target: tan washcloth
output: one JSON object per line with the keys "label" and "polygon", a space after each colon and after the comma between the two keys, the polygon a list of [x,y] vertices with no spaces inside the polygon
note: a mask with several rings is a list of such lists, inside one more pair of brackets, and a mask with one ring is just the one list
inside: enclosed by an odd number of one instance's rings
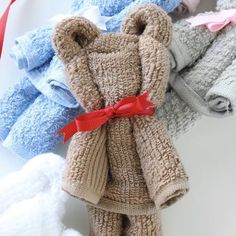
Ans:
{"label": "tan washcloth", "polygon": [[[119,213],[125,215],[151,215],[156,214],[158,209],[172,204],[185,194],[188,189],[187,177],[178,155],[161,121],[155,116],[136,116],[131,118],[114,118],[96,130],[85,132],[78,132],[73,138],[68,153],[63,184],[63,189],[72,195],[83,199],[96,207],[109,212]],[[80,17],[74,17],[64,20],[56,27],[53,39],[55,48],[59,57],[65,65],[69,85],[74,95],[79,101],[82,107],[88,112],[114,105],[121,100],[129,96],[136,96],[148,92],[149,98],[158,107],[163,103],[170,70],[169,65],[168,48],[171,41],[171,21],[165,12],[159,7],[154,4],[149,4],[140,6],[128,15],[122,26],[121,33],[100,34],[99,30],[87,19]]]}

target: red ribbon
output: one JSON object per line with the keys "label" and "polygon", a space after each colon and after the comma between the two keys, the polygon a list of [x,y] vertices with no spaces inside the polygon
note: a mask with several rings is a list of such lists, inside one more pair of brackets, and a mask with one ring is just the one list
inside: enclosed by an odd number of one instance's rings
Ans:
{"label": "red ribbon", "polygon": [[11,5],[17,0],[11,0],[5,11],[1,17],[0,18],[0,59],[1,57],[2,51],[4,39],[6,27],[8,17]]}
{"label": "red ribbon", "polygon": [[75,134],[79,131],[89,131],[94,130],[104,124],[109,120],[113,118],[122,117],[131,117],[135,115],[154,115],[154,103],[147,100],[148,96],[147,91],[143,95],[137,96],[133,96],[125,98],[113,106],[107,107],[103,109],[92,112],[85,114],[79,116],[73,121],[57,132],[57,134],[64,134],[64,143]]}

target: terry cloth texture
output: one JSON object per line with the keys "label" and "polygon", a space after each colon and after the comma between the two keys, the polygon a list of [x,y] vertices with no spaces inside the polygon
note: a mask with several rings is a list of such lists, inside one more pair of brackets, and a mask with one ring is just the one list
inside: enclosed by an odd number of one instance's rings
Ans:
{"label": "terry cloth texture", "polygon": [[217,0],[217,10],[227,9],[231,9],[236,7],[236,2],[233,0]]}
{"label": "terry cloth texture", "polygon": [[51,37],[53,29],[51,25],[45,25],[47,26],[42,26],[34,30],[27,33],[23,36],[16,39],[10,55],[14,58],[17,63],[19,69],[25,69],[26,71],[30,71],[41,66],[42,65],[52,58],[54,54],[54,52],[53,48],[48,45],[51,45]]}
{"label": "terry cloth texture", "polygon": [[[28,42],[27,39],[27,35],[23,36],[25,40],[18,39],[16,47],[20,49],[14,51],[23,53],[15,58],[19,58],[27,56],[27,61],[34,61],[37,59],[43,64],[42,69],[31,70],[30,73],[34,73],[37,78],[38,83],[36,84],[40,85],[40,74],[36,71],[44,71],[49,79],[50,88],[57,93],[50,93],[49,97],[56,95],[53,97],[58,98],[62,95],[60,101],[68,102],[71,103],[70,98],[62,93],[63,89],[60,88],[65,88],[64,92],[70,90],[64,87],[60,81],[64,80],[64,73],[61,73],[64,67],[58,68],[57,60],[56,56],[51,62],[52,66],[49,67],[49,63],[44,64],[47,60],[47,56],[40,59],[35,56],[41,57],[45,53],[38,53],[39,49],[46,51],[52,51],[50,40],[45,42],[45,38],[51,38],[51,32],[46,25],[44,31],[42,27],[40,28],[43,33],[41,38],[40,36],[40,32],[34,31],[30,33],[33,35],[28,37],[34,39],[31,43],[24,44],[24,41]],[[188,23],[183,20],[174,24],[174,38],[171,49],[172,53],[174,56],[175,60],[171,60],[177,64],[177,70],[181,69],[187,65],[191,64],[202,54],[203,54],[208,44],[212,41],[214,37],[208,34],[204,34],[204,28],[194,30],[190,28]],[[166,95],[166,101],[163,106],[156,111],[158,115],[167,127],[168,131],[172,137],[177,137],[194,124],[196,120],[200,117],[198,113],[192,111],[190,107],[173,91],[172,91]],[[179,40],[187,38],[188,46],[187,48],[185,39],[182,44],[177,41]],[[28,67],[26,62],[24,69],[28,70],[33,68],[33,66]],[[38,49],[35,45],[35,41],[39,40],[38,44],[36,44],[41,46]],[[52,151],[55,147],[54,145],[50,145],[51,150],[46,148],[48,151]],[[55,139],[55,134],[52,134],[50,140]],[[188,58],[188,60],[182,63],[182,58]],[[27,150],[27,147],[24,146],[21,148]],[[9,109],[5,109],[14,111],[14,109]],[[37,137],[38,133],[33,136]],[[51,57],[51,53],[47,54]],[[202,37],[206,40],[201,40]],[[197,39],[195,43],[194,39]],[[19,65],[21,60],[19,59]],[[48,68],[48,70],[44,69],[48,67]]]}
{"label": "terry cloth texture", "polygon": [[[198,60],[200,56],[204,54],[218,34],[214,32],[210,32],[207,28],[203,26],[195,28],[191,27],[189,22],[184,19],[179,21],[173,25],[173,37],[170,49],[171,67],[173,72],[179,72],[186,67],[194,64]],[[208,14],[210,13],[205,13]]]}
{"label": "terry cloth texture", "polygon": [[67,86],[65,81],[64,68],[62,64],[57,57],[54,57],[54,51],[51,46],[51,37],[53,29],[52,25],[48,26],[43,26],[35,30],[31,31],[20,37],[16,39],[15,44],[11,50],[10,55],[15,61],[19,69],[24,69],[28,77],[34,86],[43,94],[53,101],[63,106],[70,108],[75,108],[80,106],[72,95]]}
{"label": "terry cloth texture", "polygon": [[92,206],[87,206],[88,210],[90,225],[90,236],[118,236],[122,235],[133,236],[137,235],[140,236],[161,236],[161,226],[160,217],[158,213],[150,215],[129,216],[111,212],[96,208]]}
{"label": "terry cloth texture", "polygon": [[[216,38],[217,34],[208,31],[205,27],[191,28],[189,23],[184,19],[177,22],[173,26],[173,36],[171,45],[170,50],[171,72],[171,78],[177,79],[175,76],[177,72],[185,73],[183,72],[187,70],[191,70],[192,67],[200,57],[204,55],[208,48],[214,40]],[[157,115],[165,125],[167,128],[168,132],[172,138],[177,138],[195,124],[197,120],[199,120],[201,116],[198,112],[194,111],[188,103],[183,99],[172,89],[166,93],[166,97],[165,101],[163,105],[157,109],[156,113]],[[189,78],[190,81],[194,78]]]}
{"label": "terry cloth texture", "polygon": [[[24,69],[27,73],[27,75],[40,92],[58,104],[71,108],[75,108],[79,106],[75,99],[72,95],[66,83],[63,66],[60,62],[57,57],[54,57],[54,51],[51,44],[51,38],[54,25],[50,25],[42,26],[41,27],[29,32],[22,36],[16,39],[15,45],[11,51],[11,55],[20,69]],[[75,14],[79,9],[89,6],[99,6],[102,15],[112,16],[109,22],[107,22],[107,27],[108,31],[119,31],[121,23],[124,18],[132,8],[139,4],[147,2],[147,3],[151,2],[161,6],[167,11],[172,11],[180,4],[180,0],[167,1],[165,0],[134,0],[136,1],[126,0],[119,1],[111,0],[97,0],[81,1],[75,0],[77,1],[72,1],[71,12]]]}
{"label": "terry cloth texture", "polygon": [[[207,45],[211,43],[215,36],[215,34],[211,35],[205,33],[205,27],[199,27],[195,29],[191,29],[189,23],[187,23],[183,20],[178,22],[174,24],[174,37],[171,48],[172,53],[176,59],[171,61],[176,61],[176,64],[182,66],[177,66],[177,70],[181,69],[187,65],[191,64],[204,53],[207,48]],[[157,115],[161,118],[162,122],[166,125],[169,133],[173,137],[177,137],[193,125],[200,116],[198,113],[193,111],[190,106],[175,93],[175,90],[167,93],[166,97],[166,101],[157,111]],[[9,131],[6,131],[5,127],[9,127],[12,125],[5,125],[7,120],[4,117],[4,129],[0,132],[4,139]],[[187,49],[185,39],[182,44],[180,43],[176,43],[176,38],[183,39],[187,38],[188,45]],[[32,51],[32,56],[38,54],[36,49],[36,53],[33,53],[33,48],[27,50],[28,53]],[[9,109],[6,105],[7,115],[9,111],[13,112],[17,109]],[[47,47],[48,44],[44,43],[40,43],[42,47]],[[183,58],[189,58],[183,64],[181,63]],[[51,150],[47,151],[51,151],[56,147],[53,145],[51,145]],[[55,134],[52,134],[50,140],[53,140]],[[49,49],[43,49],[43,51],[47,51]],[[2,118],[5,113],[1,113]],[[35,33],[34,37],[36,38],[37,34]],[[38,91],[33,88],[32,91]],[[39,136],[35,133],[35,137]],[[27,147],[23,147],[23,149],[27,149]],[[42,36],[41,40],[45,39]],[[195,43],[194,38],[197,38]],[[201,40],[202,37],[206,40]],[[45,30],[46,33],[50,31]],[[16,100],[18,99],[16,94]],[[17,106],[18,109],[21,106]],[[24,105],[27,107],[27,104]],[[57,76],[55,77],[61,78]],[[179,46],[172,46],[177,45]],[[17,114],[16,117],[17,120]]]}
{"label": "terry cloth texture", "polygon": [[[63,188],[71,194],[90,202],[103,209],[129,215],[146,214],[152,214],[156,212],[156,208],[164,207],[173,203],[185,194],[187,190],[187,177],[177,154],[161,122],[155,116],[149,117],[144,116],[131,118],[115,118],[96,130],[89,132],[78,132],[73,138],[69,150],[63,184]],[[171,22],[166,13],[154,4],[147,4],[139,7],[127,17],[122,28],[122,33],[100,34],[96,26],[84,18],[74,17],[65,20],[57,26],[54,35],[54,45],[60,59],[64,62],[68,76],[68,82],[74,95],[80,102],[86,111],[94,111],[112,105],[126,97],[141,94],[146,90],[149,94],[149,99],[159,106],[163,103],[168,79],[169,71],[168,47],[171,41]],[[80,35],[76,41],[67,35]],[[109,176],[108,173],[108,162],[109,164]]]}
{"label": "terry cloth texture", "polygon": [[167,129],[169,134],[171,137],[176,139],[180,137],[180,135],[181,135],[189,130],[201,117],[200,113],[193,111],[189,105],[183,100],[178,96],[174,90],[170,90],[166,95],[166,98],[164,104],[158,109],[156,111],[157,116],[158,116]]}
{"label": "terry cloth texture", "polygon": [[1,178],[0,183],[0,236],[13,236],[17,235],[26,236],[50,236],[81,236],[80,234],[72,229],[66,230],[62,222],[65,210],[65,205],[68,200],[68,196],[61,189],[61,183],[65,160],[61,157],[51,153],[48,153],[34,158],[25,164],[21,169]]}
{"label": "terry cloth texture", "polygon": [[[232,25],[229,25],[222,30],[216,35],[214,40],[207,49],[207,50],[203,57],[198,60],[195,65],[181,73],[181,74],[171,81],[172,86],[179,95],[184,100],[196,111],[209,116],[222,117],[228,116],[233,114],[235,110],[231,109],[231,105],[235,101],[231,101],[224,104],[223,111],[221,108],[220,110],[216,109],[214,103],[209,103],[205,97],[207,93],[219,77],[226,69],[232,62],[236,57],[236,48],[235,43],[236,27]],[[221,9],[226,9],[228,5],[232,6],[231,1],[223,1],[223,3],[219,1]],[[225,83],[221,90],[225,89]],[[228,89],[235,89],[229,86]],[[236,7],[236,1],[233,6]],[[213,34],[208,31],[208,34]],[[225,97],[224,100],[228,100]]]}
{"label": "terry cloth texture", "polygon": [[230,109],[230,105],[232,101],[226,105],[224,110],[216,110],[210,106],[210,104],[206,101],[205,97],[207,93],[221,74],[232,62],[236,57],[236,46],[235,41],[236,31],[236,27],[229,26],[221,32],[210,46],[205,54],[191,69],[187,70],[179,75],[171,84],[178,93],[193,109],[206,115],[219,117],[223,117],[227,116],[232,115],[234,111]]}
{"label": "terry cloth texture", "polygon": [[[2,145],[12,150],[25,159],[29,159],[39,154],[47,152],[54,149],[58,143],[62,140],[62,136],[56,135],[56,132],[66,125],[69,122],[79,113],[78,109],[69,109],[53,102],[43,95],[41,93],[35,100],[19,117],[12,127],[8,135],[4,141]],[[12,111],[4,111],[4,116],[6,116]]]}
{"label": "terry cloth texture", "polygon": [[0,98],[0,141],[2,141],[6,138],[15,122],[16,122],[19,116],[26,110],[28,106],[33,103],[40,93],[27,78],[23,78],[11,88],[6,91],[4,95]]}
{"label": "terry cloth texture", "polygon": [[180,5],[181,1],[182,0],[119,0],[121,1],[113,0],[72,0],[72,7],[71,5],[72,12],[75,12],[84,7],[91,6],[91,5],[98,6],[101,12],[101,15],[112,17],[106,24],[108,32],[112,32],[116,31],[116,32],[120,30],[120,27],[124,19],[131,10],[140,4],[151,3],[158,5],[163,8],[166,12],[171,12]]}
{"label": "terry cloth texture", "polygon": [[[194,30],[189,27],[189,24],[184,21],[178,21],[174,26],[174,38],[172,43],[171,52],[174,55],[177,66],[178,65],[182,62],[183,54],[186,59],[188,54],[189,60],[185,61],[185,64],[176,67],[178,68],[184,67],[189,64],[192,64],[194,60],[199,57],[199,55],[205,52],[207,45],[211,43],[213,36],[208,38],[206,37],[210,34],[205,35],[206,40],[204,40],[205,44],[199,39],[204,36],[204,29],[198,29]],[[162,121],[167,127],[169,134],[173,137],[177,137],[193,125],[200,115],[192,110],[177,94],[176,96],[175,90],[167,93],[166,97],[166,101],[157,111],[158,116],[160,117]],[[182,46],[186,44],[184,40],[182,44],[178,43],[178,47],[172,45],[177,45],[176,40],[177,35],[180,39],[184,39],[186,36],[189,40],[189,47]],[[10,117],[9,112],[14,112],[15,110],[8,107],[7,102],[5,107],[7,112],[5,114]],[[191,44],[195,37],[199,43]],[[55,136],[54,132],[51,137],[47,139],[54,140]],[[51,149],[47,151],[52,151],[55,147],[54,145],[50,145]],[[37,91],[32,85],[31,91]],[[18,100],[17,94],[15,98],[12,96],[10,97]],[[29,148],[23,146],[22,148],[26,150]],[[38,133],[33,135],[38,138]],[[22,83],[24,83],[24,79],[22,79]],[[4,115],[3,111],[0,115]],[[27,127],[28,131],[31,127]],[[14,91],[10,92],[13,95]],[[40,111],[39,107],[36,108]],[[6,126],[8,126],[4,125],[4,130]],[[28,81],[29,85],[31,83]],[[63,112],[65,108],[63,107]],[[16,114],[16,119],[18,118]],[[4,121],[7,122],[6,121],[4,117]],[[4,122],[1,124],[6,124]],[[28,126],[26,125],[26,123],[24,127]],[[47,105],[50,107],[50,104]],[[44,150],[44,148],[41,149]]]}

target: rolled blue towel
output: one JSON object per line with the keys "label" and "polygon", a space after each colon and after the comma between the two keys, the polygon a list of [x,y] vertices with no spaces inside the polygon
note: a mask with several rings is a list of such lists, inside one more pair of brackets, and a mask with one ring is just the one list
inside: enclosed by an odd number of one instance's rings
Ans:
{"label": "rolled blue towel", "polygon": [[43,94],[56,103],[69,108],[78,108],[79,104],[74,97],[70,91],[69,87],[67,86],[66,79],[64,71],[64,67],[60,60],[59,60],[57,56],[54,56],[50,62],[45,64],[37,69],[27,72],[27,75],[36,88]]}
{"label": "rolled blue towel", "polygon": [[24,77],[17,83],[12,87],[8,89],[5,93],[0,99],[0,140],[4,141],[12,127],[17,120],[20,115],[25,111],[30,104],[32,104],[37,97],[40,93],[39,92],[28,79],[29,78]]}
{"label": "rolled blue towel", "polygon": [[105,0],[107,1],[101,0],[72,0],[72,4],[71,9],[72,13],[75,12],[84,7],[91,6],[91,5],[98,6],[102,15],[105,16],[109,16],[112,18],[107,22],[106,27],[107,25],[107,31],[111,32],[115,31],[119,31],[120,29],[121,24],[128,12],[135,7],[140,4],[149,3],[153,3],[158,5],[162,7],[166,12],[170,12],[172,11],[179,6],[182,1],[183,0],[118,0],[120,1],[114,0]]}
{"label": "rolled blue towel", "polygon": [[29,159],[39,154],[48,152],[54,150],[57,144],[62,140],[62,136],[57,135],[56,132],[65,126],[69,122],[75,118],[81,111],[78,109],[69,109],[56,103],[55,103],[43,95],[39,95],[36,99],[34,103],[29,106],[13,126],[9,134],[3,143],[3,147],[4,146],[26,159]]}
{"label": "rolled blue towel", "polygon": [[[166,12],[170,12],[174,10],[175,8],[179,6],[182,1],[180,0],[136,0],[134,1],[130,1],[131,3],[124,8],[124,9],[117,13],[113,15],[111,19],[106,23],[107,31],[119,31],[120,29],[120,27],[125,17],[129,12],[131,10],[135,7],[140,4],[149,3],[153,3],[158,5],[162,7]],[[127,2],[125,1],[123,0],[123,2]]]}
{"label": "rolled blue towel", "polygon": [[19,69],[25,69],[26,71],[30,71],[42,65],[48,61],[53,57],[54,53],[54,51],[51,45],[51,38],[53,30],[53,26],[51,25],[47,25],[38,28],[32,31],[27,32],[27,33],[22,36],[18,37],[15,41],[15,44],[11,50],[10,54],[11,56],[15,61]]}
{"label": "rolled blue towel", "polygon": [[[126,13],[132,8],[138,5],[139,4],[149,3],[153,3],[158,5],[162,7],[165,11],[170,12],[172,11],[179,6],[182,1],[183,0],[118,0],[120,1],[114,0],[72,0],[71,9],[72,13],[77,11],[84,7],[91,6],[98,6],[102,15],[107,16],[114,16],[124,10],[126,10]],[[124,18],[124,14],[122,18]]]}

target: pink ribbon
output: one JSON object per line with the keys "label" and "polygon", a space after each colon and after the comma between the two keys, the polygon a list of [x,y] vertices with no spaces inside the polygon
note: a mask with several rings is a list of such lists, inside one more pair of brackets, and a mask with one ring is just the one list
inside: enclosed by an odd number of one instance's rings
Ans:
{"label": "pink ribbon", "polygon": [[187,22],[191,23],[191,27],[194,27],[204,25],[212,32],[216,32],[222,29],[226,26],[231,23],[236,24],[236,9],[231,9],[227,10],[223,10],[219,12],[207,15],[199,15],[195,17],[193,17],[187,20]]}

